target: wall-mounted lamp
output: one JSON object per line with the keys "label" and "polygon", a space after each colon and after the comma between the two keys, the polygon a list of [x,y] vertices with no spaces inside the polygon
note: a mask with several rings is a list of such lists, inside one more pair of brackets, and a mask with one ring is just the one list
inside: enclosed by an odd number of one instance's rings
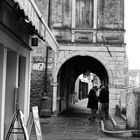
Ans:
{"label": "wall-mounted lamp", "polygon": [[32,39],[31,37],[31,46],[38,46],[38,38],[33,37]]}
{"label": "wall-mounted lamp", "polygon": [[28,17],[25,17],[24,19],[26,23],[30,23]]}

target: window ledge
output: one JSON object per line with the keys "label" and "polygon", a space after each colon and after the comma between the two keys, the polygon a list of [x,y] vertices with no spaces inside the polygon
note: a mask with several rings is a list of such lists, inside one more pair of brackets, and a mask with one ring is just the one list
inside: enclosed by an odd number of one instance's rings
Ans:
{"label": "window ledge", "polygon": [[96,31],[96,29],[90,28],[73,28],[70,30],[77,32],[92,32]]}

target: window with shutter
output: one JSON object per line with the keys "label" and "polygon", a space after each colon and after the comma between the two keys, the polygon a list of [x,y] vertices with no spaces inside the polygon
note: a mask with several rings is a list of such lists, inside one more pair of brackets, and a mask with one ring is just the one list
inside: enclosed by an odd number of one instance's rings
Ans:
{"label": "window with shutter", "polygon": [[76,0],[76,10],[75,17],[76,15],[75,19],[76,27],[79,28],[93,28],[93,6],[94,8],[93,4],[94,4],[93,0]]}

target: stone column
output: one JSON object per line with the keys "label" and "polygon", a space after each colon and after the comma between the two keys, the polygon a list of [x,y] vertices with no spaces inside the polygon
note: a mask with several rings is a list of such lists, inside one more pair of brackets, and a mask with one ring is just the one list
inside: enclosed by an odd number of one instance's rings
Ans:
{"label": "stone column", "polygon": [[53,104],[52,111],[55,116],[57,112],[57,88],[58,84],[59,83],[55,82],[53,84]]}
{"label": "stone column", "polygon": [[97,29],[97,8],[98,10],[97,6],[98,8],[97,2],[98,4],[97,0],[94,0],[94,13],[93,24],[93,28],[96,29]]}
{"label": "stone column", "polygon": [[76,6],[75,8],[76,4],[76,0],[72,0],[72,28],[75,28],[75,14]]}
{"label": "stone column", "polygon": [[96,34],[97,24],[97,13],[98,5],[96,4],[98,4],[97,0],[94,0],[94,4],[92,5],[94,5],[93,10],[94,8],[93,13],[94,13],[93,24],[93,29],[95,29],[95,31],[93,31],[93,42],[96,42],[96,36],[97,32]]}
{"label": "stone column", "polygon": [[[76,15],[75,10],[76,12],[76,6],[75,8],[76,4],[76,0],[72,0],[72,28],[75,28],[75,13]],[[72,35],[71,33],[72,37],[72,40],[70,41],[74,42],[75,38],[75,31],[72,30]]]}
{"label": "stone column", "polygon": [[109,115],[112,116],[115,114],[115,109],[116,105],[119,105],[119,100],[117,96],[118,95],[117,91],[118,92],[120,91],[116,88],[117,87],[113,85],[109,85]]}
{"label": "stone column", "polygon": [[26,67],[25,72],[25,91],[24,95],[25,93],[24,98],[24,110],[25,122],[27,123],[30,111],[29,108],[30,110],[30,89],[31,85],[30,87],[31,81],[30,83],[31,79],[31,60],[32,56],[31,58],[31,52],[29,52],[27,58],[26,57],[27,61],[25,63]]}
{"label": "stone column", "polygon": [[5,106],[5,94],[6,78],[6,65],[7,61],[6,63],[7,59],[7,49],[3,49],[5,48],[1,47],[1,43],[0,45],[0,65],[1,63],[0,72],[0,139],[3,140],[4,138],[4,122]]}

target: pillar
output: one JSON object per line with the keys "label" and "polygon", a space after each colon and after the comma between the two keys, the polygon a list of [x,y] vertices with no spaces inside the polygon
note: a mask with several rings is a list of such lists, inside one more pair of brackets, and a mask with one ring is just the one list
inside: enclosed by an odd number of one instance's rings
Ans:
{"label": "pillar", "polygon": [[0,70],[0,139],[3,140],[4,138],[4,118],[5,116],[4,117],[5,113],[5,95],[6,79],[6,71],[7,55],[7,50],[2,47],[1,48],[1,43],[0,46],[0,65],[1,63]]}
{"label": "pillar", "polygon": [[57,113],[57,88],[58,84],[59,83],[55,82],[53,84],[53,106],[52,111],[54,115]]}

